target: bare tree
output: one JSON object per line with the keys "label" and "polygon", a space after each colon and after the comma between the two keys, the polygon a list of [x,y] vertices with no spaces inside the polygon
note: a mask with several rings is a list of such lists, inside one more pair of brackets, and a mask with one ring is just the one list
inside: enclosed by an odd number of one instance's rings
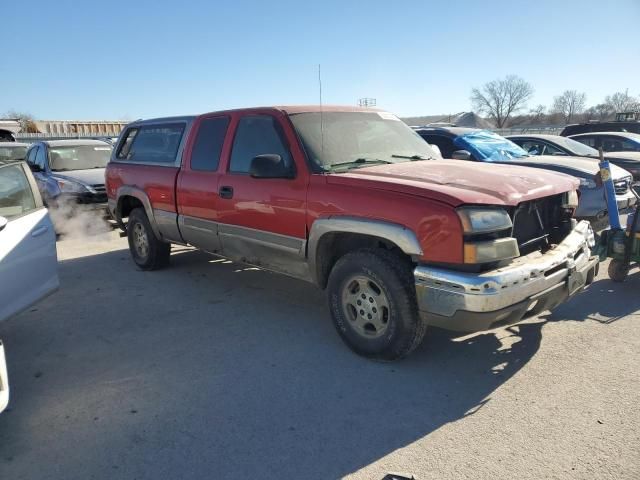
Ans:
{"label": "bare tree", "polygon": [[628,94],[628,89],[624,92],[617,92],[613,94],[605,97],[604,105],[605,103],[613,113],[617,112],[640,111],[640,100],[637,98]]}
{"label": "bare tree", "polygon": [[473,88],[471,94],[471,101],[473,106],[476,111],[485,113],[492,119],[498,128],[504,128],[513,114],[523,109],[527,101],[532,97],[534,90],[531,84],[519,77],[514,75],[510,75],[502,79],[498,79],[487,83],[479,88]]}
{"label": "bare tree", "polygon": [[20,124],[21,132],[32,133],[38,133],[38,130],[34,120],[34,118],[31,114],[17,111],[13,110],[8,110],[4,116],[9,119],[17,120]]}
{"label": "bare tree", "polygon": [[531,124],[542,124],[546,117],[546,106],[540,104],[535,107],[529,110],[529,120]]}
{"label": "bare tree", "polygon": [[555,97],[554,96],[553,111],[562,114],[563,118],[566,123],[570,123],[576,114],[580,114],[584,111],[586,104],[586,94],[573,90],[567,90],[560,95]]}

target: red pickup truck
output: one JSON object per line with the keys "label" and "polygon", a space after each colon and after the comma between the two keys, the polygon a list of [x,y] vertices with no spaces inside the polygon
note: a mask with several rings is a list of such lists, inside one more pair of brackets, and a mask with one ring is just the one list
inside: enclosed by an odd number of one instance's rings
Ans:
{"label": "red pickup truck", "polygon": [[405,356],[420,344],[428,324],[468,333],[511,323],[554,307],[590,283],[597,272],[598,260],[589,251],[595,242],[589,224],[572,219],[577,202],[577,180],[562,174],[523,167],[436,159],[433,150],[418,135],[391,113],[376,110],[345,107],[296,106],[229,110],[201,115],[136,121],[128,125],[122,133],[105,173],[109,210],[128,237],[131,254],[139,269],[152,270],[168,264],[171,244],[190,245],[221,256],[308,281],[328,291],[330,311],[338,333],[355,352],[368,357],[390,360]]}

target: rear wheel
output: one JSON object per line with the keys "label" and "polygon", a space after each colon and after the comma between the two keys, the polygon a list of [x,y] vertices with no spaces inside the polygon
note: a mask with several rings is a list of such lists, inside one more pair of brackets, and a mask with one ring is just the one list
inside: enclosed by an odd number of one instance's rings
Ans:
{"label": "rear wheel", "polygon": [[610,279],[615,282],[623,282],[628,275],[630,268],[629,264],[622,260],[616,259],[611,259],[608,269],[608,274]]}
{"label": "rear wheel", "polygon": [[395,360],[404,357],[413,351],[421,342],[426,331],[426,325],[418,313],[413,276],[409,265],[399,256],[382,249],[363,249],[345,255],[339,259],[331,272],[328,285],[329,303],[334,324],[343,341],[355,352],[366,357],[383,360]]}
{"label": "rear wheel", "polygon": [[155,270],[168,265],[170,256],[170,244],[163,242],[156,237],[152,229],[144,209],[137,208],[131,211],[127,225],[127,233],[129,246],[132,257],[137,266],[143,270]]}

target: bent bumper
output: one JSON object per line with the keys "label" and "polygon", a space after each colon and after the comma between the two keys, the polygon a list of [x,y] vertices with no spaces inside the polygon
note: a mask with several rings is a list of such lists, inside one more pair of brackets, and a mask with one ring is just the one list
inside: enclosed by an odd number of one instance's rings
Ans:
{"label": "bent bumper", "polygon": [[456,331],[473,332],[515,322],[555,307],[590,283],[597,272],[599,257],[591,255],[591,248],[594,244],[593,232],[587,221],[581,221],[561,244],[544,254],[537,252],[515,259],[507,266],[483,273],[467,273],[421,265],[414,270],[416,292],[420,313],[429,324]]}

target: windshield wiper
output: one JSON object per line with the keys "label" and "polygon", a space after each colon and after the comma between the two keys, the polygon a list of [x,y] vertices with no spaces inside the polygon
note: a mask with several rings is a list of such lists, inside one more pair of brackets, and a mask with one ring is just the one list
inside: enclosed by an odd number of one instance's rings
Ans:
{"label": "windshield wiper", "polygon": [[395,154],[391,155],[392,158],[396,158],[409,159],[414,161],[419,160],[435,160],[435,158],[430,156],[426,156],[417,154],[411,155],[406,155]]}
{"label": "windshield wiper", "polygon": [[329,168],[340,167],[347,167],[351,166],[355,167],[366,164],[389,164],[394,162],[379,159],[371,158],[358,158],[351,161],[331,164]]}

